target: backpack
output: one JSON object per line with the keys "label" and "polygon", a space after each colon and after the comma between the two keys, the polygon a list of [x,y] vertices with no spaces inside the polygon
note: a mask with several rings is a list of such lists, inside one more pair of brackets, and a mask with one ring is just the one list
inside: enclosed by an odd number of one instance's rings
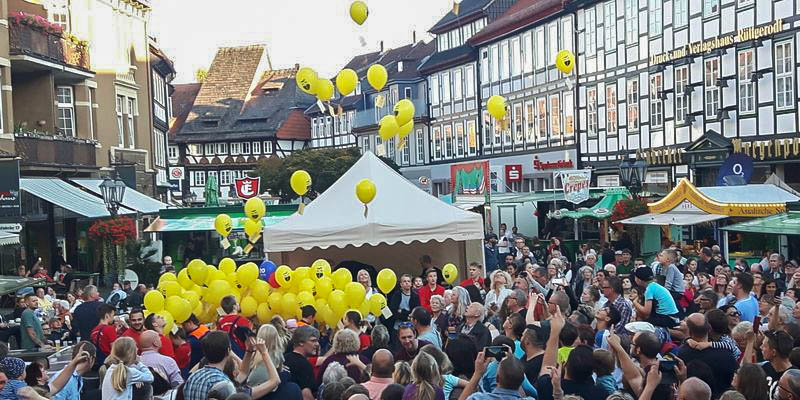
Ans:
{"label": "backpack", "polygon": [[97,371],[104,363],[108,355],[101,350],[100,344],[100,340],[102,336],[102,329],[98,329],[90,334],[90,342],[95,345],[96,351],[96,356],[95,363],[92,369],[93,371]]}
{"label": "backpack", "polygon": [[152,374],[154,378],[152,384],[152,391],[153,395],[157,396],[162,395],[172,389],[171,383],[155,369],[148,367]]}

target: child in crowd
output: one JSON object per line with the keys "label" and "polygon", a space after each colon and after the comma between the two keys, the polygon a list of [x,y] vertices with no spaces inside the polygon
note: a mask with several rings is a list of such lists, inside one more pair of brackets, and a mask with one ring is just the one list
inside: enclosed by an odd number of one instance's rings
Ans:
{"label": "child in crowd", "polygon": [[134,339],[129,337],[120,337],[114,342],[109,356],[105,362],[109,366],[103,379],[102,388],[102,400],[123,399],[132,399],[133,386],[138,383],[152,383],[154,378],[148,367],[140,362],[137,353],[137,345]]}

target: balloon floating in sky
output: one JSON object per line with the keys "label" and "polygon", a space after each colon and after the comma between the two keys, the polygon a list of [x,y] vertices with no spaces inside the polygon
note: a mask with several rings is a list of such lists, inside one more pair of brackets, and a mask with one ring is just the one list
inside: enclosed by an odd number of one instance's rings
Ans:
{"label": "balloon floating in sky", "polygon": [[360,180],[357,184],[356,189],[356,194],[359,200],[365,205],[369,204],[373,200],[376,195],[376,186],[374,182],[369,179],[364,179]]}
{"label": "balloon floating in sky", "polygon": [[562,50],[557,53],[556,58],[556,66],[559,71],[566,75],[570,75],[575,65],[575,59],[574,55],[571,51],[567,50]]}
{"label": "balloon floating in sky", "polygon": [[308,67],[304,67],[299,69],[295,77],[297,85],[302,91],[308,94],[316,95],[318,80],[319,80],[318,75],[314,70]]}
{"label": "balloon floating in sky", "polygon": [[415,108],[413,103],[408,99],[402,99],[395,105],[394,110],[394,115],[397,120],[398,125],[402,126],[406,124],[413,119],[415,112]]}
{"label": "balloon floating in sky", "polygon": [[220,214],[215,218],[214,225],[216,230],[220,236],[225,237],[229,236],[233,228],[232,221],[231,217],[226,214]]}
{"label": "balloon floating in sky", "polygon": [[333,96],[334,92],[334,86],[332,82],[328,79],[319,79],[317,83],[317,98],[321,101],[325,102],[330,100]]}
{"label": "balloon floating in sky", "polygon": [[355,71],[351,69],[344,69],[340,71],[336,78],[336,86],[339,92],[343,96],[347,96],[352,93],[355,89],[357,85],[358,81],[358,77]]}
{"label": "balloon floating in sky", "polygon": [[387,141],[397,134],[399,131],[399,125],[394,115],[388,115],[383,117],[380,121],[379,136],[383,141]]}
{"label": "balloon floating in sky", "polygon": [[378,64],[374,64],[370,66],[367,72],[367,79],[370,84],[375,90],[380,91],[385,85],[388,79],[388,74],[384,66]]}
{"label": "balloon floating in sky", "polygon": [[351,4],[349,12],[351,17],[358,25],[362,25],[366,20],[368,16],[369,12],[367,5],[361,0],[357,0],[352,3]]}
{"label": "balloon floating in sky", "polygon": [[307,171],[303,170],[297,170],[291,175],[290,180],[290,184],[292,189],[296,194],[300,196],[304,196],[308,191],[312,183],[312,180],[310,175]]}

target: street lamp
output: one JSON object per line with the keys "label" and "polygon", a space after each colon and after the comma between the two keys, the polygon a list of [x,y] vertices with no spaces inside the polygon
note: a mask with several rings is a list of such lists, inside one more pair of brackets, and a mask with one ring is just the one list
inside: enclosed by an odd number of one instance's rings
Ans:
{"label": "street lamp", "polygon": [[100,185],[100,188],[103,199],[107,209],[113,218],[118,215],[118,211],[124,197],[126,186],[122,181],[118,179],[118,174],[115,172],[113,181],[110,177],[105,177]]}
{"label": "street lamp", "polygon": [[643,160],[625,159],[621,161],[619,168],[619,174],[623,185],[628,188],[631,193],[637,193],[641,191],[646,173],[647,169],[647,163]]}

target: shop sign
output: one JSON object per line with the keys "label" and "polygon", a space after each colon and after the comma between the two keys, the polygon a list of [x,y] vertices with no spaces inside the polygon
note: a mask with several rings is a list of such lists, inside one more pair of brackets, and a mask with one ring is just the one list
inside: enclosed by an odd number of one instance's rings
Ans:
{"label": "shop sign", "polygon": [[754,40],[782,32],[784,28],[782,19],[778,19],[777,21],[756,27],[751,27],[739,29],[735,34],[730,34],[692,43],[664,53],[654,55],[650,57],[650,64],[655,65],[687,57],[704,54],[708,54],[717,49],[728,47],[738,43]]}
{"label": "shop sign", "polygon": [[507,184],[512,183],[518,183],[522,182],[522,164],[506,164],[505,167],[505,179]]}
{"label": "shop sign", "polygon": [[486,195],[490,187],[490,170],[488,161],[482,161],[480,162],[468,163],[451,165],[451,177],[450,181],[451,187],[451,192],[455,195]]}
{"label": "shop sign", "polygon": [[683,164],[682,155],[685,151],[684,149],[674,148],[666,148],[668,149],[650,150],[637,150],[636,155],[637,159],[646,161],[648,165],[662,165]]}
{"label": "shop sign", "polygon": [[618,175],[602,175],[597,177],[597,187],[616,187],[620,186],[620,180]]}
{"label": "shop sign", "polygon": [[585,170],[578,170],[564,171],[559,173],[561,177],[565,200],[574,204],[578,204],[589,199],[591,176],[591,170],[587,169]]}
{"label": "shop sign", "polygon": [[539,170],[548,170],[559,169],[574,168],[574,164],[572,160],[566,159],[559,160],[550,162],[543,162],[538,159],[538,156],[535,156],[533,163],[534,169]]}
{"label": "shop sign", "polygon": [[260,177],[246,177],[235,179],[235,183],[237,195],[239,198],[248,199],[257,196],[260,192]]}
{"label": "shop sign", "polygon": [[185,172],[184,167],[170,167],[169,170],[169,180],[183,180],[185,177]]}
{"label": "shop sign", "polygon": [[653,172],[648,172],[645,178],[644,183],[653,184],[669,184],[669,173],[666,171],[655,171]]}
{"label": "shop sign", "polygon": [[800,157],[800,138],[795,138],[779,139],[775,139],[745,142],[740,139],[735,139],[731,140],[733,148],[733,154],[742,153],[754,159],[762,160],[769,159],[787,159],[790,157]]}
{"label": "shop sign", "polygon": [[4,160],[0,162],[0,216],[16,216],[20,215],[21,204],[20,201],[19,160]]}
{"label": "shop sign", "polygon": [[424,186],[429,186],[430,182],[430,180],[428,177],[424,176],[420,176],[418,179],[418,181],[419,185]]}
{"label": "shop sign", "polygon": [[22,230],[22,225],[18,223],[0,223],[0,231],[8,232],[13,233],[20,233]]}
{"label": "shop sign", "polygon": [[736,153],[729,156],[720,168],[718,174],[716,182],[716,186],[726,186],[725,177],[734,175],[742,178],[745,183],[749,183],[753,173],[753,159],[748,155],[741,153]]}

